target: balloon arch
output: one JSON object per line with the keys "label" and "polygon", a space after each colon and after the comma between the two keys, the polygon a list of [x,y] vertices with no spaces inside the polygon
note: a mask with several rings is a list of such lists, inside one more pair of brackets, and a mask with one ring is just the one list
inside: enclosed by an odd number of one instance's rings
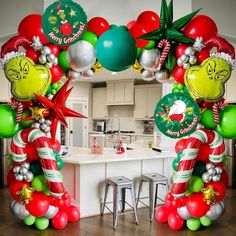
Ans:
{"label": "balloon arch", "polygon": [[[173,163],[174,171],[171,190],[165,198],[165,205],[156,208],[156,221],[163,223],[168,222],[169,227],[174,230],[179,230],[186,224],[190,230],[198,230],[201,226],[209,226],[225,212],[224,196],[229,183],[229,178],[225,169],[226,161],[223,138],[236,138],[235,116],[236,106],[227,104],[223,99],[225,84],[230,77],[235,55],[233,46],[218,35],[218,30],[214,21],[208,16],[198,14],[199,10],[173,21],[173,0],[167,5],[166,0],[162,0],[160,16],[152,11],[144,11],[135,19],[122,26],[110,25],[103,17],[94,17],[87,22],[87,17],[80,5],[72,1],[63,0],[51,4],[43,15],[31,14],[22,19],[18,27],[18,35],[6,42],[1,49],[1,63],[6,77],[11,84],[12,99],[8,103],[0,105],[0,138],[12,138],[10,160],[12,164],[7,180],[12,200],[11,211],[18,219],[23,220],[26,225],[35,225],[38,230],[45,230],[50,224],[57,229],[64,229],[68,222],[74,222],[80,219],[79,209],[71,204],[71,197],[65,190],[60,171],[63,167],[63,162],[60,156],[60,143],[55,138],[58,121],[67,126],[65,117],[87,118],[66,107],[65,102],[73,88],[68,89],[70,80],[89,80],[96,73],[105,68],[111,71],[122,71],[131,67],[147,81],[156,80],[160,83],[167,83],[172,75],[175,81],[172,92],[158,101],[154,115],[155,123],[162,133],[172,138],[178,138],[175,148],[177,156]],[[60,80],[64,74],[68,80],[63,84]]]}

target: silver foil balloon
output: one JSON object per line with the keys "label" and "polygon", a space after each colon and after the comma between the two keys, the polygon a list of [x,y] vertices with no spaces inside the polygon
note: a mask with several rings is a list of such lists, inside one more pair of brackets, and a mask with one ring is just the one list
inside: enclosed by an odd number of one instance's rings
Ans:
{"label": "silver foil balloon", "polygon": [[43,217],[47,218],[48,219],[52,219],[57,213],[59,209],[60,208],[50,205],[48,210]]}
{"label": "silver foil balloon", "polygon": [[41,50],[41,54],[46,55],[51,53],[51,49],[47,46],[43,46]]}
{"label": "silver foil balloon", "polygon": [[207,183],[211,181],[211,177],[209,173],[207,172],[206,172],[202,174],[202,178],[203,182]]}
{"label": "silver foil balloon", "polygon": [[81,73],[81,75],[83,78],[88,80],[93,78],[94,74],[95,73],[91,70],[87,70],[89,71],[85,71]]}
{"label": "silver foil balloon", "polygon": [[160,69],[162,70],[156,72],[155,75],[156,80],[161,83],[165,83],[168,82],[169,78],[170,78],[170,74],[168,70],[164,69]]}
{"label": "silver foil balloon", "polygon": [[190,56],[194,55],[195,51],[193,48],[194,47],[187,47],[185,50],[185,55]]}
{"label": "silver foil balloon", "polygon": [[160,49],[155,49],[147,50],[143,49],[141,55],[139,59],[139,61],[143,68],[149,71],[155,72],[156,70],[157,72],[157,67],[158,67],[161,54],[159,50]]}
{"label": "silver foil balloon", "polygon": [[18,219],[23,220],[27,218],[30,214],[26,209],[24,205],[14,200],[11,205],[11,211]]}
{"label": "silver foil balloon", "polygon": [[144,70],[141,74],[142,79],[145,81],[152,81],[155,77],[155,73],[153,72],[147,71],[149,70]]}
{"label": "silver foil balloon", "polygon": [[223,210],[222,215],[224,214],[226,209],[225,200],[222,200],[218,203],[221,205]]}
{"label": "silver foil balloon", "polygon": [[206,170],[209,170],[210,168],[214,168],[214,165],[211,163],[207,163],[206,166]]}
{"label": "silver foil balloon", "polygon": [[52,53],[48,54],[46,57],[48,62],[49,62],[53,63],[55,59],[55,55]]}
{"label": "silver foil balloon", "polygon": [[210,209],[206,214],[205,216],[212,220],[213,221],[217,220],[222,214],[223,214],[224,210],[221,204],[219,203],[215,203],[217,204],[211,205]]}
{"label": "silver foil balloon", "polygon": [[27,169],[31,168],[30,167],[30,163],[26,162],[25,162],[21,164],[21,167],[23,167]]}
{"label": "silver foil balloon", "polygon": [[94,49],[93,45],[86,41],[81,40],[76,43],[70,46],[68,50],[67,51],[66,57],[69,64],[72,69],[78,72],[81,72],[89,70],[95,63],[96,61],[95,49]]}
{"label": "silver foil balloon", "polygon": [[182,206],[184,207],[177,208],[177,211],[180,216],[185,220],[188,220],[192,218],[192,217],[188,211],[186,206]]}
{"label": "silver foil balloon", "polygon": [[194,56],[190,56],[189,61],[190,64],[192,65],[196,64],[197,60],[198,59]]}
{"label": "silver foil balloon", "polygon": [[82,73],[78,72],[72,70],[69,70],[67,77],[72,79],[72,81],[76,81],[80,79],[81,79],[81,74]]}

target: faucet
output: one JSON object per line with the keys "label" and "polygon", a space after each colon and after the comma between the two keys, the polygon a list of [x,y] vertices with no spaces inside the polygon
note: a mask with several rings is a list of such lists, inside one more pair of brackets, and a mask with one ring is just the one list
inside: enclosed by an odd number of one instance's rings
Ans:
{"label": "faucet", "polygon": [[[113,145],[116,150],[119,146],[120,144],[120,117],[116,114],[112,117],[111,122],[111,129],[113,137]],[[118,131],[117,144],[115,144],[115,138],[114,134],[113,123],[116,118],[118,122]]]}

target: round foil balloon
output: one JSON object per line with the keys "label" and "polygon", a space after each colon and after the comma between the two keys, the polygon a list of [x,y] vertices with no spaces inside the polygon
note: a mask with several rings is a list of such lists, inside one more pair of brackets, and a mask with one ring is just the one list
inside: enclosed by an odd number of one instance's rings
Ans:
{"label": "round foil balloon", "polygon": [[93,45],[86,41],[81,40],[81,41],[78,42],[69,47],[69,48],[67,51],[67,55],[66,55],[68,63],[70,64],[70,66],[74,71],[81,72],[89,70],[95,63],[96,61],[95,49],[94,49]]}

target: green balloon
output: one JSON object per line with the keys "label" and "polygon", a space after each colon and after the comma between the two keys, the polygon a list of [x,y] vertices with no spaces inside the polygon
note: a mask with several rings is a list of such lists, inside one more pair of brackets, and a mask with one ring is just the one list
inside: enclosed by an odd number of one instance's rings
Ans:
{"label": "green balloon", "polygon": [[31,215],[29,216],[25,219],[24,218],[24,223],[29,226],[33,225],[35,223],[36,217]]}
{"label": "green balloon", "polygon": [[13,136],[19,131],[21,127],[16,123],[16,110],[11,109],[11,106],[7,104],[4,104],[0,105],[0,138],[9,138]]}
{"label": "green balloon", "polygon": [[35,176],[43,174],[43,170],[42,169],[39,161],[36,161],[32,162],[30,166],[30,170],[34,175]]}
{"label": "green balloon", "polygon": [[200,218],[200,221],[203,226],[210,226],[212,224],[212,220],[208,218],[205,216],[204,216]]}
{"label": "green balloon", "polygon": [[142,48],[137,48],[137,58],[140,58],[142,52]]}
{"label": "green balloon", "polygon": [[149,50],[153,48],[154,48],[155,44],[155,41],[154,40],[150,40],[148,44],[144,47],[145,49]]}
{"label": "green balloon", "polygon": [[46,196],[50,196],[51,194],[47,186],[43,191],[43,192]]}
{"label": "green balloon", "polygon": [[119,25],[121,26],[117,27],[123,30],[128,31],[128,27],[124,25]]}
{"label": "green balloon", "polygon": [[173,55],[171,59],[171,63],[169,65],[168,60],[165,60],[165,68],[169,70],[170,71],[172,71],[176,65],[177,64],[177,60],[175,56]]}
{"label": "green balloon", "polygon": [[191,231],[195,231],[199,229],[201,225],[200,222],[201,221],[197,218],[192,218],[186,221],[186,222],[188,229],[193,230]]}
{"label": "green balloon", "polygon": [[176,171],[177,171],[179,163],[179,160],[176,158],[172,163],[172,168]]}
{"label": "green balloon", "polygon": [[64,166],[64,163],[62,159],[60,158],[56,159],[56,161],[58,166],[58,170],[62,170]]}
{"label": "green balloon", "polygon": [[42,217],[37,217],[35,221],[35,225],[37,229],[42,230],[46,230],[44,229],[48,228],[49,224],[49,219]]}
{"label": "green balloon", "polygon": [[210,129],[215,129],[217,125],[214,120],[213,111],[209,109],[206,110],[202,113],[200,122],[204,125],[205,128]]}
{"label": "green balloon", "polygon": [[119,27],[115,24],[111,24],[110,27],[110,29],[113,29]]}
{"label": "green balloon", "polygon": [[193,192],[188,188],[186,193],[185,194],[186,197],[190,197],[188,196],[192,195]]}
{"label": "green balloon", "polygon": [[176,93],[181,91],[176,87],[175,86],[172,90],[173,93]]}
{"label": "green balloon", "polygon": [[49,95],[50,94],[52,89],[52,85],[50,84],[46,93],[46,95]]}
{"label": "green balloon", "polygon": [[90,43],[95,47],[96,44],[98,39],[97,35],[95,33],[88,31],[84,33],[81,39]]}
{"label": "green balloon", "polygon": [[201,177],[204,172],[206,171],[206,167],[205,163],[201,162],[202,161],[197,161],[196,163],[192,174],[197,176]]}
{"label": "green balloon", "polygon": [[98,40],[96,46],[96,55],[98,60],[104,68],[105,68],[111,71],[122,71],[127,69],[132,65],[134,64],[136,59],[137,53],[136,43],[132,35],[128,32],[119,28],[114,28],[104,32]]}
{"label": "green balloon", "polygon": [[193,192],[200,192],[203,187],[204,187],[204,183],[200,177],[198,176],[192,176],[190,180],[188,188]]}
{"label": "green balloon", "polygon": [[[20,122],[20,126],[23,128],[27,128],[32,127],[30,126],[34,123],[34,119],[30,119],[32,120],[28,120]],[[29,110],[25,110],[22,115],[22,119],[23,119],[27,117],[31,116],[31,111]]]}
{"label": "green balloon", "polygon": [[225,106],[224,110],[219,112],[219,116],[220,122],[218,126],[217,126],[215,130],[224,138],[230,139],[232,138],[236,138],[236,124],[235,120],[236,114],[236,106],[234,105],[227,105],[229,106]]}
{"label": "green balloon", "polygon": [[39,175],[35,177],[34,177],[33,181],[31,183],[33,188],[37,191],[43,191],[47,188],[47,184],[45,179],[44,176],[40,175]]}
{"label": "green balloon", "polygon": [[58,90],[58,83],[52,83],[51,87],[52,85],[52,89]]}
{"label": "green balloon", "polygon": [[70,65],[69,64],[66,57],[67,51],[68,50],[65,50],[61,52],[60,53],[58,56],[58,63],[62,68],[63,70],[70,69]]}

